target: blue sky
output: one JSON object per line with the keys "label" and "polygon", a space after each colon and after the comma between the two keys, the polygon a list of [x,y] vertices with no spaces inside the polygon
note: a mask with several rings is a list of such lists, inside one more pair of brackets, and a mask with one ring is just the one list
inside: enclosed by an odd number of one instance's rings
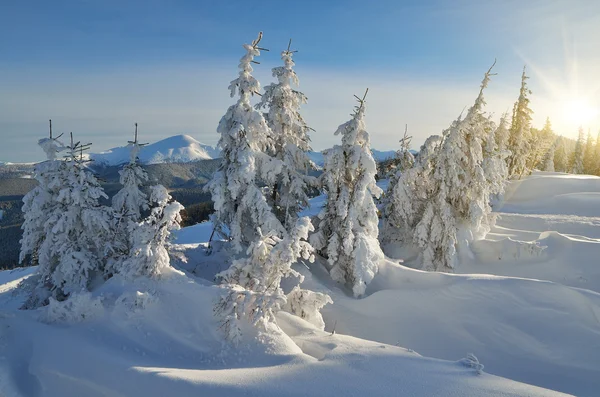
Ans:
{"label": "blue sky", "polygon": [[594,1],[367,1],[271,1],[249,2],[227,1],[81,1],[2,1],[0,5],[0,130],[4,139],[0,149],[1,161],[34,161],[43,158],[35,143],[38,137],[45,134],[48,117],[53,119],[56,130],[70,131],[93,142],[95,152],[124,144],[135,120],[148,142],[184,132],[209,145],[217,142],[216,124],[232,100],[228,97],[227,83],[236,77],[238,60],[244,54],[240,44],[251,41],[261,29],[264,33],[263,45],[272,51],[263,53],[254,71],[264,86],[272,81],[269,69],[280,64],[279,53],[292,37],[301,89],[310,98],[302,113],[316,130],[312,137],[315,149],[322,149],[336,143],[335,127],[346,120],[353,105],[353,94],[370,87],[367,121],[374,148],[397,148],[398,137],[407,123],[416,147],[430,134],[438,134],[475,98],[482,75],[497,57],[496,72],[486,96],[489,110],[497,117],[511,107],[518,93],[521,68],[528,65],[535,125],[541,125],[549,115],[557,131],[572,137],[580,124],[595,131],[600,127],[597,110],[600,104],[600,54],[600,4]]}

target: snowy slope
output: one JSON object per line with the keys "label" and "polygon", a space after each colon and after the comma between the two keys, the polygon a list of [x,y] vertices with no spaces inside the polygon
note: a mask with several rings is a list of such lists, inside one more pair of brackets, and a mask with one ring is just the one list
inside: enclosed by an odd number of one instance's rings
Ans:
{"label": "snowy slope", "polygon": [[[188,162],[215,158],[219,157],[219,151],[213,147],[201,143],[189,135],[176,135],[148,145],[143,147],[139,155],[140,161],[145,164],[151,164],[171,162]],[[107,151],[95,154],[90,154],[90,158],[100,164],[109,166],[122,164],[129,161],[129,148],[125,146],[111,149]]]}
{"label": "snowy slope", "polygon": [[45,313],[14,311],[23,296],[14,295],[15,273],[0,272],[0,283],[12,280],[11,286],[0,292],[0,375],[0,394],[4,396],[195,396],[199,395],[240,396],[265,396],[362,395],[385,396],[395,395],[418,396],[446,395],[461,396],[559,396],[557,393],[483,373],[479,375],[465,363],[424,358],[403,348],[320,331],[297,317],[282,313],[278,320],[287,334],[275,331],[247,338],[241,349],[235,350],[222,344],[213,319],[210,304],[216,297],[219,289],[175,272],[160,282],[140,282],[132,285],[113,278],[94,295],[103,299],[100,309],[87,303],[80,311],[88,320],[77,323],[44,323],[35,318]]}
{"label": "snowy slope", "polygon": [[[211,312],[212,303],[220,291],[208,281],[225,265],[220,256],[206,256],[202,248],[213,230],[210,221],[177,232],[181,249],[187,250],[189,261],[186,267],[205,279],[174,273],[164,281],[128,284],[113,278],[94,295],[103,297],[102,305],[86,312],[88,321],[78,324],[46,324],[37,320],[42,313],[16,311],[24,296],[14,293],[19,278],[27,276],[30,271],[0,272],[0,357],[0,395],[239,395],[396,395],[419,396],[556,395],[547,388],[581,396],[595,396],[600,388],[600,301],[597,260],[600,255],[600,207],[591,203],[565,208],[563,196],[586,202],[598,191],[598,178],[575,177],[558,174],[539,173],[511,185],[506,200],[497,207],[502,217],[488,238],[473,245],[473,256],[463,256],[456,275],[422,272],[385,260],[363,299],[354,299],[330,279],[320,263],[296,267],[306,276],[305,287],[329,293],[335,302],[323,309],[326,333],[293,316],[280,312],[278,322],[285,334],[275,332],[256,336],[267,343],[267,348],[248,337],[241,352],[223,349]],[[485,367],[482,376],[458,360],[473,352]],[[326,198],[322,196],[313,199],[307,214],[315,215]]]}
{"label": "snowy slope", "polygon": [[600,263],[598,259],[600,255],[600,177],[554,173],[537,172],[524,180],[511,182],[508,188],[505,200],[496,207],[500,216],[495,227],[484,241],[474,242],[473,249],[476,257],[472,260],[465,259],[458,270],[465,273],[482,272],[498,275],[530,278],[547,280],[566,285],[600,292]]}

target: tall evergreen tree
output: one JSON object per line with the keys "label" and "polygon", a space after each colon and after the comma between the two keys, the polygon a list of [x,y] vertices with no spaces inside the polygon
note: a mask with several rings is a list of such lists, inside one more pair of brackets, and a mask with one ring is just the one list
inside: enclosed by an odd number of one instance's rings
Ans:
{"label": "tall evergreen tree", "polygon": [[555,158],[555,152],[558,141],[554,142],[547,151],[542,161],[542,165],[541,168],[543,171],[550,172],[554,172],[555,170],[554,160]]}
{"label": "tall evergreen tree", "polygon": [[272,75],[278,79],[278,83],[271,84],[265,87],[265,91],[257,105],[258,110],[268,108],[268,113],[264,113],[267,123],[273,132],[274,146],[272,155],[283,163],[283,167],[276,179],[272,189],[270,204],[278,217],[288,231],[295,227],[295,223],[301,209],[308,206],[308,190],[316,185],[316,178],[308,175],[309,170],[316,168],[313,162],[309,158],[307,153],[311,150],[308,133],[310,129],[300,114],[300,106],[308,101],[306,96],[302,93],[293,89],[292,85],[299,85],[299,80],[293,68],[295,64],[292,58],[295,51],[290,50],[291,41],[286,50],[281,53],[284,66],[272,68]]}
{"label": "tall evergreen tree", "polygon": [[220,121],[217,130],[221,135],[219,146],[222,150],[222,163],[207,186],[214,202],[215,212],[213,219],[216,232],[222,236],[231,240],[234,253],[241,253],[253,241],[259,237],[257,229],[273,231],[278,234],[283,233],[284,229],[281,223],[274,214],[260,187],[261,181],[270,186],[274,185],[283,168],[283,162],[268,155],[273,152],[273,135],[262,114],[253,107],[250,102],[251,97],[260,91],[260,83],[252,76],[254,57],[261,55],[259,43],[262,38],[262,31],[253,43],[243,45],[246,53],[240,60],[239,69],[239,77],[230,83],[231,96],[238,94],[238,101],[229,108]]}
{"label": "tall evergreen tree", "polygon": [[375,177],[377,170],[370,148],[369,135],[366,130],[364,121],[366,92],[364,97],[360,99],[351,120],[339,126],[334,135],[342,136],[342,145],[336,145],[326,153],[323,173],[321,177],[324,189],[327,194],[327,202],[319,216],[320,220],[317,233],[311,236],[311,243],[326,256],[331,267],[330,273],[333,279],[352,289],[355,297],[363,296],[367,286],[378,271],[378,262],[384,257],[378,242],[378,216],[373,197],[379,197],[382,191],[376,184]]}
{"label": "tall evergreen tree", "polygon": [[556,148],[554,152],[554,170],[558,172],[569,172],[569,158],[567,152],[566,143],[566,139],[563,137],[558,137],[556,144]]}
{"label": "tall evergreen tree", "polygon": [[600,131],[599,131],[597,136],[596,143],[594,147],[594,151],[595,165],[593,174],[596,175],[600,175]]}
{"label": "tall evergreen tree", "polygon": [[583,165],[584,173],[590,175],[594,175],[596,168],[596,160],[594,148],[594,141],[590,131],[588,131],[587,137],[584,149],[583,158]]}
{"label": "tall evergreen tree", "polygon": [[496,135],[502,136],[507,130],[506,126],[507,122],[503,115],[498,126],[489,125],[488,130],[488,134],[484,141],[483,152],[483,157],[482,168],[488,184],[489,193],[494,196],[501,195],[504,191],[505,184],[508,176],[508,170],[506,164],[506,158],[509,153],[507,150],[501,150],[497,142]]}
{"label": "tall evergreen tree", "polygon": [[421,216],[413,232],[413,240],[421,252],[420,260],[422,268],[429,270],[452,270],[455,266],[455,254],[458,246],[473,239],[482,238],[488,232],[491,210],[489,203],[490,189],[482,167],[483,159],[482,145],[488,125],[487,120],[483,115],[484,100],[483,93],[489,82],[492,67],[485,74],[477,99],[464,119],[458,119],[445,131],[441,145],[429,161],[432,165],[431,174],[427,179],[431,185],[428,190],[430,194],[426,199]]}
{"label": "tall evergreen tree", "polygon": [[529,107],[529,96],[531,92],[527,86],[527,79],[530,78],[526,75],[524,67],[521,79],[521,85],[519,97],[514,106],[508,146],[511,154],[507,159],[509,178],[519,179],[528,173],[527,162],[531,154],[530,139],[531,119],[532,111]]}
{"label": "tall evergreen tree", "polygon": [[578,139],[576,143],[575,150],[572,152],[570,160],[570,169],[571,173],[576,174],[584,174],[584,152],[585,148],[584,137],[584,132],[582,127],[579,127]]}

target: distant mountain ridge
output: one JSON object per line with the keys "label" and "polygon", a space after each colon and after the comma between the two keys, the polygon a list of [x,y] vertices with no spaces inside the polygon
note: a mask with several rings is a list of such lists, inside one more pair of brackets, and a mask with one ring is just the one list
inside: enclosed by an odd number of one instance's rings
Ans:
{"label": "distant mountain ridge", "polygon": [[[191,162],[201,160],[215,159],[220,157],[220,150],[212,146],[201,143],[189,135],[176,135],[148,145],[142,148],[139,155],[140,162],[144,164],[181,163]],[[111,166],[119,165],[129,161],[129,148],[126,146],[109,149],[109,150],[99,153],[93,153],[88,156],[98,165]],[[377,162],[394,157],[396,153],[396,150],[380,151],[372,148],[373,156]],[[319,166],[323,165],[324,160],[322,152],[312,151],[308,153],[312,161]]]}
{"label": "distant mountain ridge", "polygon": [[[142,147],[138,157],[142,164],[183,163],[218,158],[220,154],[218,150],[209,145],[203,144],[192,137],[188,135],[176,135]],[[110,149],[106,151],[98,153],[92,153],[88,156],[97,164],[108,166],[120,165],[129,161],[130,150],[127,146],[123,146]]]}

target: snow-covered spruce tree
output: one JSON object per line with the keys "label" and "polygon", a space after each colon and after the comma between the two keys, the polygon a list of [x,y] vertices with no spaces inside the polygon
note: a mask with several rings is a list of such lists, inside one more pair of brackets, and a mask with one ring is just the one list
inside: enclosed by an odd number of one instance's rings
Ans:
{"label": "snow-covered spruce tree", "polygon": [[56,204],[55,199],[61,186],[59,177],[61,170],[66,165],[63,161],[57,160],[57,156],[65,147],[59,140],[60,136],[55,138],[52,135],[52,125],[50,120],[50,137],[41,139],[37,142],[47,156],[47,160],[37,164],[34,169],[34,177],[39,184],[24,196],[22,211],[24,215],[24,221],[22,226],[23,234],[21,240],[20,263],[28,262],[31,265],[39,265],[38,252],[39,248],[46,237],[44,226],[52,209]]}
{"label": "snow-covered spruce tree", "polygon": [[130,253],[115,271],[130,279],[142,276],[151,277],[157,277],[170,266],[170,259],[168,250],[171,231],[179,229],[179,223],[181,219],[180,213],[184,208],[179,202],[173,201],[166,188],[161,185],[151,187],[150,202],[152,209],[150,215],[132,229]]}
{"label": "snow-covered spruce tree", "polygon": [[560,172],[568,172],[569,164],[569,160],[567,152],[566,141],[565,137],[559,137],[557,140],[554,158],[554,167],[555,171]]}
{"label": "snow-covered spruce tree", "polygon": [[482,93],[488,84],[492,67],[485,74],[478,97],[464,119],[458,119],[444,132],[443,141],[439,149],[430,161],[433,165],[433,173],[430,178],[431,187],[420,219],[415,228],[413,239],[421,251],[421,267],[428,270],[447,271],[455,267],[455,254],[458,246],[473,239],[482,238],[488,232],[491,209],[489,204],[490,188],[482,167],[483,159],[483,152],[481,144],[484,139],[487,120],[483,115],[482,110],[485,103]]}
{"label": "snow-covered spruce tree", "polygon": [[507,155],[505,160],[507,160],[511,153],[509,149],[510,132],[507,125],[508,114],[504,113],[501,117],[500,122],[495,132],[495,136],[497,148],[498,152],[503,152]]}
{"label": "snow-covered spruce tree", "polygon": [[43,231],[46,236],[38,249],[39,267],[37,271],[39,281],[25,307],[32,308],[47,304],[50,298],[60,301],[67,299],[70,294],[88,290],[96,276],[101,276],[104,270],[104,258],[112,253],[111,238],[111,209],[100,205],[99,198],[107,198],[95,176],[86,167],[82,152],[90,146],[73,142],[72,134],[66,162],[51,188],[58,187],[58,193],[53,199],[56,203],[49,209]]}
{"label": "snow-covered spruce tree", "polygon": [[558,142],[558,140],[554,143],[553,143],[547,151],[542,161],[542,170],[548,172],[554,172],[555,170],[554,162],[556,146]]}
{"label": "snow-covered spruce tree", "polygon": [[134,140],[127,143],[130,149],[130,161],[119,172],[122,189],[113,196],[112,201],[112,207],[114,210],[115,219],[114,232],[114,245],[119,255],[115,260],[108,262],[106,271],[109,275],[118,271],[115,267],[119,267],[126,258],[129,257],[137,227],[141,221],[141,213],[149,209],[148,196],[139,189],[148,181],[148,176],[144,169],[138,164],[138,155],[142,147],[146,145],[138,142],[138,138],[137,123],[136,122]]}
{"label": "snow-covered spruce tree", "polygon": [[260,55],[261,49],[258,45],[262,37],[261,31],[258,38],[251,43],[243,45],[246,53],[240,60],[239,69],[239,77],[231,82],[229,87],[232,98],[237,92],[239,96],[238,101],[230,107],[220,121],[217,131],[222,135],[218,144],[222,151],[222,163],[207,186],[214,203],[215,213],[212,219],[215,225],[215,232],[222,237],[230,240],[235,253],[242,253],[247,246],[258,238],[257,229],[272,231],[280,235],[285,230],[273,212],[259,185],[260,181],[272,187],[283,169],[283,162],[268,155],[273,151],[273,134],[262,114],[251,105],[250,98],[260,90],[260,84],[251,74],[253,70],[251,64],[256,56]]}
{"label": "snow-covered spruce tree", "polygon": [[584,174],[584,136],[583,127],[579,127],[578,139],[576,143],[575,149],[571,156],[570,163],[570,172],[574,174]]}
{"label": "snow-covered spruce tree", "polygon": [[588,129],[588,132],[584,150],[583,159],[583,165],[584,173],[589,175],[593,175],[595,171],[596,160],[594,150],[594,144],[592,136],[590,131]]}
{"label": "snow-covered spruce tree", "polygon": [[408,135],[408,126],[405,124],[405,131],[402,139],[400,139],[401,148],[396,152],[394,157],[389,159],[377,162],[378,170],[377,179],[392,178],[398,175],[398,172],[402,173],[403,171],[413,167],[415,160],[414,156],[410,151],[410,142],[412,137]]}
{"label": "snow-covered spruce tree", "polygon": [[507,130],[506,125],[506,116],[502,116],[498,126],[494,128],[493,123],[489,124],[489,132],[484,142],[483,153],[483,160],[482,167],[488,184],[489,194],[495,196],[503,194],[506,181],[508,177],[508,169],[506,165],[506,158],[509,154],[508,150],[501,151],[497,144],[496,134],[502,135]]}
{"label": "snow-covered spruce tree", "polygon": [[[259,238],[252,242],[247,251],[248,257],[235,259],[231,267],[217,276],[224,282],[225,292],[215,306],[215,313],[219,320],[226,339],[238,344],[245,324],[250,324],[263,330],[267,329],[268,325],[275,323],[275,313],[284,307],[288,300],[280,286],[282,278],[295,275],[301,282],[304,277],[290,267],[300,258],[313,261],[313,249],[307,240],[309,232],[314,230],[309,218],[303,217],[297,220],[294,228],[281,239],[273,230],[263,235],[259,229]],[[317,309],[332,301],[328,295],[320,294],[295,288],[290,295],[291,311],[306,318],[310,321],[321,325],[323,321]]]}
{"label": "snow-covered spruce tree", "polygon": [[[394,242],[406,241],[406,235],[417,212],[420,204],[417,191],[420,186],[422,168],[419,161],[415,166],[415,159],[410,150],[410,141],[412,137],[407,136],[407,128],[401,141],[401,148],[397,153],[397,165],[395,169],[395,173],[389,177],[389,184],[382,203],[382,218],[383,222],[382,227],[381,240],[384,245]],[[426,151],[430,150],[430,144],[426,142],[422,149],[421,155],[427,155]]]}
{"label": "snow-covered spruce tree", "polygon": [[594,147],[595,166],[594,170],[593,175],[600,175],[600,131],[599,131],[597,136],[596,143]]}
{"label": "snow-covered spruce tree", "polygon": [[311,150],[308,133],[310,129],[300,114],[300,106],[308,101],[304,94],[293,89],[292,85],[299,85],[299,80],[293,68],[295,64],[292,58],[295,51],[290,51],[291,39],[287,49],[280,54],[285,66],[272,68],[272,74],[279,82],[266,86],[260,102],[256,106],[258,110],[268,108],[268,113],[264,114],[266,120],[273,133],[274,145],[272,155],[283,163],[283,167],[272,186],[269,202],[278,218],[288,231],[295,226],[295,222],[301,209],[308,206],[308,198],[307,193],[310,188],[316,186],[316,178],[308,175],[308,171],[315,168],[314,164],[309,158],[307,153]]}
{"label": "snow-covered spruce tree", "polygon": [[408,169],[397,178],[391,178],[382,212],[382,228],[381,239],[384,250],[397,244],[410,248],[419,248],[419,242],[414,230],[422,218],[426,205],[436,195],[436,189],[433,179],[437,154],[441,147],[442,137],[438,135],[431,135],[420,148],[419,154],[413,167]]}
{"label": "snow-covered spruce tree", "polygon": [[527,86],[527,79],[530,78],[526,75],[524,67],[522,75],[520,93],[519,97],[514,106],[513,111],[508,148],[512,154],[507,159],[509,177],[515,179],[519,179],[524,175],[528,175],[527,162],[531,155],[530,139],[531,119],[532,111],[529,107],[529,96],[531,92]]}
{"label": "snow-covered spruce tree", "polygon": [[356,108],[351,120],[339,126],[334,135],[342,135],[342,145],[336,145],[325,154],[324,171],[321,177],[323,187],[327,195],[327,201],[319,216],[320,220],[317,232],[311,236],[311,244],[327,257],[332,278],[352,289],[355,297],[363,296],[368,285],[378,271],[378,262],[384,257],[378,242],[378,216],[373,197],[379,197],[383,191],[376,185],[375,177],[377,170],[370,148],[369,136],[365,128],[365,102],[363,97]]}

